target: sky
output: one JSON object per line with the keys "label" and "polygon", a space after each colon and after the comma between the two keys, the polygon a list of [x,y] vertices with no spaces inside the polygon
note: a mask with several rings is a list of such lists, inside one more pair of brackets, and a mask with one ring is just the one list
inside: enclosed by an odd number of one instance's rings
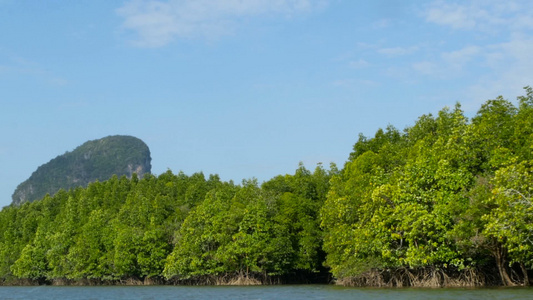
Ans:
{"label": "sky", "polygon": [[263,182],[277,175],[293,174],[301,161],[311,171],[318,163],[344,165],[360,133],[371,138],[378,129],[392,125],[401,130],[414,124],[419,117],[460,103],[467,116],[474,116],[481,104],[500,95],[516,104],[516,96],[524,95],[523,87],[533,84],[533,6],[530,0],[397,1],[313,0],[83,0],[69,1],[0,0],[0,207],[11,204],[12,191],[41,165],[87,141],[118,134],[139,137],[150,147],[153,173],[157,175],[170,170],[174,172],[216,174],[223,180],[240,181],[253,178]]}

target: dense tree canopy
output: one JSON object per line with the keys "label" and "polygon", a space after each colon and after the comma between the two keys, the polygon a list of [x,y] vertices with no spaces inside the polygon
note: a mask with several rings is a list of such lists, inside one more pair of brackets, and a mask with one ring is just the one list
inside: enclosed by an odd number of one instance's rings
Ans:
{"label": "dense tree canopy", "polygon": [[169,170],[159,176],[119,177],[46,196],[39,201],[4,208],[0,213],[0,276],[5,283],[20,280],[32,280],[36,282],[66,281],[123,282],[130,280],[155,280],[159,282],[229,283],[238,278],[265,282],[325,278],[328,273],[340,283],[395,286],[406,285],[436,285],[529,284],[529,273],[533,268],[533,90],[526,87],[526,95],[519,97],[517,106],[501,97],[486,102],[470,121],[457,103],[453,109],[444,108],[435,115],[423,115],[411,126],[402,131],[391,126],[377,131],[374,137],[360,136],[341,171],[333,164],[326,170],[320,163],[312,172],[300,164],[293,175],[280,175],[260,184],[254,179],[237,184],[223,181],[216,175],[173,173]]}
{"label": "dense tree canopy", "polygon": [[[504,285],[529,284],[527,271],[531,269],[532,230],[531,226],[532,156],[533,149],[532,126],[533,92],[526,87],[527,96],[519,97],[519,108],[500,97],[486,102],[470,123],[458,105],[452,110],[445,108],[435,117],[431,115],[422,116],[415,124],[401,132],[391,127],[377,132],[374,138],[360,137],[341,174],[333,178],[327,200],[321,211],[321,224],[324,231],[324,248],[327,254],[326,263],[336,278],[365,278],[378,276],[380,280],[391,278],[391,274],[376,274],[376,270],[407,270],[411,276],[409,280],[411,284],[429,271],[446,275],[456,272],[473,275],[472,270],[496,268]],[[472,276],[466,280],[476,281],[481,276]]]}
{"label": "dense tree canopy", "polygon": [[191,279],[208,282],[217,277],[232,278],[242,276],[259,280],[301,272],[317,273],[324,270],[322,266],[321,234],[318,218],[318,212],[325,198],[332,173],[318,166],[313,173],[301,166],[294,175],[280,176],[259,186],[256,180],[243,181],[241,185],[221,181],[217,175],[211,175],[207,180],[201,172],[188,176],[182,173],[175,175],[170,170],[158,176],[146,175],[141,179],[115,176],[108,181],[91,183],[88,187],[59,192],[42,200],[17,206],[6,207],[0,214],[0,231],[1,277],[7,282],[17,279],[27,279],[39,281],[70,280],[89,280],[117,282],[152,278],[173,280],[178,282]]}

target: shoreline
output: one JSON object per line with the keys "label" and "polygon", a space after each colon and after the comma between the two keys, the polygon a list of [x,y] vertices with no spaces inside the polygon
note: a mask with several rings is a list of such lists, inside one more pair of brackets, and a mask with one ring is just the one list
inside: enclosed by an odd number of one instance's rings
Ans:
{"label": "shoreline", "polygon": [[[491,276],[487,273],[479,273],[469,270],[464,272],[456,273],[452,276],[441,270],[415,270],[400,269],[393,271],[388,270],[368,272],[355,277],[348,277],[340,279],[316,280],[296,280],[292,278],[248,276],[243,275],[231,276],[208,276],[185,279],[165,279],[161,277],[137,278],[133,277],[129,278],[111,280],[93,279],[68,279],[64,278],[48,279],[5,279],[0,282],[0,286],[276,286],[299,285],[327,285],[345,287],[398,289],[405,288],[483,288],[506,287],[497,276]],[[518,284],[510,287],[527,287],[528,285]]]}

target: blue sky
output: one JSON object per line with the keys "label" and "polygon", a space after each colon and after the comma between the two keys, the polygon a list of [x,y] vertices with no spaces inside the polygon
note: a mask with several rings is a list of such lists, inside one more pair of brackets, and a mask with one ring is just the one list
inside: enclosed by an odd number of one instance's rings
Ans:
{"label": "blue sky", "polygon": [[173,171],[216,173],[224,180],[239,181],[255,177],[261,182],[279,174],[293,173],[301,160],[310,170],[319,162],[344,164],[360,132],[371,137],[378,128],[391,124],[400,129],[413,124],[420,115],[436,112],[459,101],[468,115],[472,117],[483,102],[501,95],[512,101],[523,94],[522,87],[533,84],[533,6],[529,0],[432,1],[276,0],[188,0],[132,1],[88,0],[66,1],[0,0],[0,124],[2,131],[0,142],[0,206],[9,205],[14,188],[41,165],[87,141],[117,134],[133,135],[145,141],[152,152],[152,173],[159,174],[169,169]]}

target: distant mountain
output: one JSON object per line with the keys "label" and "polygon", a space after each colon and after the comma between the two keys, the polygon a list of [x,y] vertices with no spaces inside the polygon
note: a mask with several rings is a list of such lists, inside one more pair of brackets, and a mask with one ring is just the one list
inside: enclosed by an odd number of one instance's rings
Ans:
{"label": "distant mountain", "polygon": [[120,176],[124,175],[131,177],[133,173],[137,173],[141,178],[144,174],[151,172],[151,160],[149,148],[142,140],[131,136],[124,136],[116,135],[86,142],[71,152],[58,156],[40,167],[25,181],[18,186],[12,196],[12,205],[19,205],[25,202],[31,202],[43,198],[47,193],[52,195],[61,189],[68,189],[80,186],[86,187],[90,182],[107,180],[114,175]]}

